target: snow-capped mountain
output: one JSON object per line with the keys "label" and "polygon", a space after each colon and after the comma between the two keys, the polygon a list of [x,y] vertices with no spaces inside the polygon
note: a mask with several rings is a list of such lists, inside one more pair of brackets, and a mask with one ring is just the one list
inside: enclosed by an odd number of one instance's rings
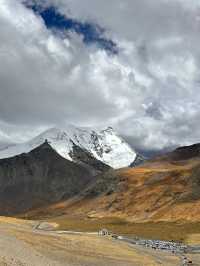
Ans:
{"label": "snow-capped mountain", "polygon": [[76,127],[70,125],[64,130],[57,128],[53,128],[46,131],[29,141],[22,144],[17,144],[12,146],[8,146],[6,149],[0,150],[0,159],[12,157],[18,155],[22,153],[26,153],[37,147],[43,143],[47,140],[52,147],[54,149],[63,157],[67,159],[72,161],[73,155],[72,157],[74,146],[78,147],[90,153],[94,157],[98,160],[116,169],[128,166],[136,159],[136,153],[115,131],[110,127],[104,130],[95,130],[88,128]]}

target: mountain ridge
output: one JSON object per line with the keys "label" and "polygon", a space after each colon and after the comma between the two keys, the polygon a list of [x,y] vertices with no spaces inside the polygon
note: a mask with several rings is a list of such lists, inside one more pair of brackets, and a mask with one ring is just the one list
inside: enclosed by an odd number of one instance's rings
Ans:
{"label": "mountain ridge", "polygon": [[57,128],[53,128],[49,129],[27,142],[20,144],[9,146],[5,149],[0,149],[0,159],[12,157],[20,154],[29,152],[40,145],[46,140],[48,140],[50,145],[63,157],[68,160],[73,161],[73,149],[74,145],[78,146],[81,149],[86,151],[99,161],[113,168],[121,168],[126,167],[133,163],[136,158],[136,152],[110,127],[103,130],[94,130],[89,128],[77,127],[70,125],[64,130]]}
{"label": "mountain ridge", "polygon": [[86,167],[68,160],[59,155],[46,141],[41,145],[28,153],[23,153],[14,157],[0,160],[0,211],[1,215],[13,215],[30,209],[39,207],[65,199],[70,198],[76,195],[90,183],[94,177],[92,172]]}

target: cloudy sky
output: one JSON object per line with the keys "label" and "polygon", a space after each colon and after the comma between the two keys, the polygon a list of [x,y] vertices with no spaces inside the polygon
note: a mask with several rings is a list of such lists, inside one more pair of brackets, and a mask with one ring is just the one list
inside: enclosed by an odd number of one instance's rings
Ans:
{"label": "cloudy sky", "polygon": [[0,142],[9,141],[24,141],[46,129],[55,126],[64,127],[68,123],[83,126],[101,127],[112,126],[128,139],[133,146],[142,150],[159,150],[174,146],[200,142],[200,7],[199,0],[108,0],[0,0]]}

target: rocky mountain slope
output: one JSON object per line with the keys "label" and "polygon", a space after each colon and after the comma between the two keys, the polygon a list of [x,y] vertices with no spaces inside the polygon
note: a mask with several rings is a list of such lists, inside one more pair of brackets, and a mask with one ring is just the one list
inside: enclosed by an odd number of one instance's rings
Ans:
{"label": "rocky mountain slope", "polygon": [[138,153],[135,159],[130,165],[130,167],[135,167],[141,165],[145,163],[146,160],[147,162],[147,158],[146,158],[143,156],[139,154]]}
{"label": "rocky mountain slope", "polygon": [[[34,208],[40,207],[66,199],[80,193],[93,178],[94,171],[96,166],[99,167],[99,162],[93,160],[93,171],[85,165],[76,164],[63,158],[46,142],[35,149],[28,153],[24,153],[14,157],[0,160],[0,214],[3,215],[14,214]],[[106,165],[104,169],[108,169]]]}
{"label": "rocky mountain slope", "polygon": [[[110,127],[104,130],[95,130],[88,128],[82,128],[69,125],[65,130],[60,129],[56,128],[49,129],[33,139],[25,143],[10,146],[0,149],[0,159],[7,158],[18,155],[25,152],[29,152],[40,145],[46,140],[48,140],[49,144],[63,157],[71,161],[82,161],[82,157],[84,152],[88,155],[98,160],[111,167],[116,168],[120,168],[129,166],[136,158],[136,152]],[[81,158],[77,158],[77,149],[81,150],[82,155]]]}
{"label": "rocky mountain slope", "polygon": [[200,144],[187,147],[183,147],[165,155],[146,162],[142,165],[138,167],[118,170],[111,170],[101,175],[80,194],[78,198],[68,201],[63,201],[58,204],[49,206],[48,208],[38,210],[29,215],[35,215],[44,214],[52,215],[67,214],[86,215],[90,217],[119,217],[127,220],[136,222],[157,221],[189,221],[195,222],[200,221]]}

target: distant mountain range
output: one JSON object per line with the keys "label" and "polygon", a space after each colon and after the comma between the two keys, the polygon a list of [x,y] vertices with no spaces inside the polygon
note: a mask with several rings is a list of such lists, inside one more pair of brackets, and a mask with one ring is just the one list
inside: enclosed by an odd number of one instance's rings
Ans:
{"label": "distant mountain range", "polygon": [[133,163],[137,156],[136,152],[132,148],[110,127],[104,130],[96,130],[88,128],[77,127],[70,125],[64,130],[57,128],[53,128],[46,131],[34,138],[27,142],[21,144],[9,145],[5,145],[0,148],[0,159],[9,158],[20,154],[29,152],[39,146],[47,140],[51,147],[59,154],[64,158],[71,161],[80,162],[86,160],[85,156],[89,157],[94,158],[111,167],[116,169],[126,167]]}

